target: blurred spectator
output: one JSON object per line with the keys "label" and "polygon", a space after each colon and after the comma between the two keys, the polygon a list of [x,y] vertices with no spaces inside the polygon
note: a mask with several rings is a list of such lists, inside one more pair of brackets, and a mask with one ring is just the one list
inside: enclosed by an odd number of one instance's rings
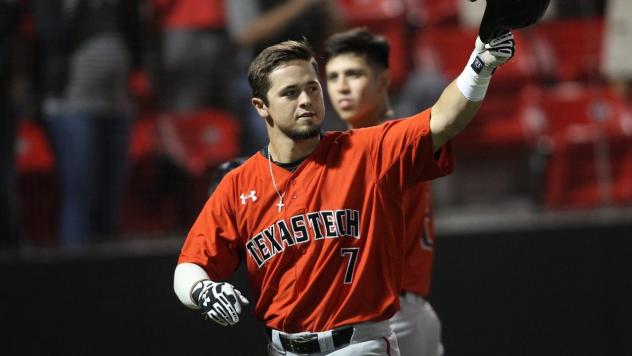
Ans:
{"label": "blurred spectator", "polygon": [[153,0],[153,12],[160,34],[159,85],[160,111],[166,114],[187,113],[210,107],[226,107],[228,90],[234,62],[232,44],[226,28],[225,0]]}
{"label": "blurred spectator", "polygon": [[238,44],[243,47],[252,49],[256,56],[262,49],[272,44],[287,40],[300,40],[305,36],[318,54],[322,54],[322,47],[326,38],[340,28],[340,20],[335,1],[329,0],[241,0],[228,3],[229,8],[230,20],[229,26]]}
{"label": "blurred spectator", "polygon": [[12,78],[12,65],[14,42],[18,20],[18,7],[17,0],[0,0],[0,249],[7,247],[17,247],[19,235],[18,206],[14,152],[15,145],[16,125],[17,121],[12,108],[10,90]]}
{"label": "blurred spectator", "polygon": [[567,18],[601,16],[604,12],[604,8],[607,0],[552,0],[551,5],[555,8],[556,18],[560,19]]}
{"label": "blurred spectator", "polygon": [[632,103],[632,94],[630,88],[632,81],[632,20],[631,16],[632,12],[632,1],[628,0],[610,0],[607,5],[605,18],[606,22],[604,34],[604,42],[602,64],[602,71],[618,94]]}
{"label": "blurred spectator", "polygon": [[[228,2],[228,26],[232,36],[240,47],[239,68],[234,91],[240,99],[237,103],[249,102],[251,97],[250,89],[247,80],[247,67],[254,56],[267,46],[286,40],[300,40],[305,36],[319,57],[322,53],[324,41],[329,35],[338,31],[342,26],[342,21],[337,10],[336,2],[332,0],[242,0]],[[265,126],[251,105],[241,105],[237,107],[238,114],[243,120],[246,132],[243,136],[246,140],[242,144],[245,154],[250,154],[261,148],[268,141]]]}
{"label": "blurred spectator", "polygon": [[407,77],[407,79],[403,86],[394,97],[394,107],[398,117],[405,117],[413,115],[423,108],[428,107],[435,103],[448,83],[448,80],[441,70],[436,58],[426,51],[417,49],[414,53],[414,64],[412,72]]}
{"label": "blurred spectator", "polygon": [[458,11],[459,23],[461,27],[468,28],[478,28],[480,24],[482,17],[486,7],[486,1],[477,1],[473,2],[469,0],[458,0]]}
{"label": "blurred spectator", "polygon": [[[418,112],[423,108],[433,105],[437,100],[449,82],[446,76],[442,71],[440,60],[432,51],[419,44],[423,39],[424,31],[433,31],[432,25],[413,28],[415,35],[414,39],[411,43],[410,55],[412,64],[412,70],[408,74],[402,87],[396,93],[392,94],[395,112],[397,113],[397,117],[404,117],[412,115]],[[481,2],[472,3],[466,0],[459,0],[460,3],[466,2],[468,8],[477,9],[484,11],[485,2],[482,2],[483,6],[479,6]],[[425,2],[421,2],[422,7],[429,6]],[[427,20],[424,22],[431,23],[431,21]],[[408,4],[409,8],[413,5]],[[418,10],[422,12],[425,10]],[[480,24],[480,17],[478,21]]]}
{"label": "blurred spectator", "polygon": [[418,64],[412,72],[394,101],[395,112],[402,117],[406,117],[412,115],[417,112],[422,108],[427,107],[438,99],[441,93],[439,89],[443,86],[444,89],[447,84],[447,80],[441,72],[424,67],[423,64]]}
{"label": "blurred spectator", "polygon": [[54,149],[59,180],[61,203],[59,230],[59,241],[62,246],[76,246],[91,239],[115,236],[119,233],[119,213],[126,169],[131,120],[133,112],[128,82],[131,68],[141,62],[137,52],[138,2],[133,0],[32,0],[36,35],[40,52],[42,109]]}
{"label": "blurred spectator", "polygon": [[[229,35],[226,25],[226,0],[150,0],[150,14],[157,42],[150,49],[157,52],[154,79],[157,101],[154,109],[157,110],[157,125],[159,144],[163,154],[158,157],[156,182],[162,197],[171,200],[189,199],[194,181],[193,177],[203,174],[207,164],[205,160],[197,161],[195,165],[191,164],[190,147],[196,147],[197,132],[208,132],[218,135],[211,122],[215,112],[230,109],[232,97],[230,87],[235,64],[235,46]],[[197,212],[189,209],[187,205],[178,205],[170,208],[175,217],[176,225],[186,226]],[[196,128],[187,134],[179,129],[195,121],[198,117]]]}

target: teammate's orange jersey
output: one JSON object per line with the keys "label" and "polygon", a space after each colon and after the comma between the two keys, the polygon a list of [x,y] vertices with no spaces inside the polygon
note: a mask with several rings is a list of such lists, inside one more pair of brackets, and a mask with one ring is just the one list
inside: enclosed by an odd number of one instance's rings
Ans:
{"label": "teammate's orange jersey", "polygon": [[273,185],[267,158],[259,152],[227,175],[209,199],[190,231],[179,258],[179,263],[188,262],[202,266],[213,280],[223,280],[235,271],[241,260],[245,258],[254,300],[255,315],[269,327],[288,332],[322,331],[349,324],[389,319],[398,309],[405,241],[402,197],[407,188],[421,181],[442,176],[452,171],[453,162],[450,145],[443,146],[437,158],[433,153],[429,127],[430,110],[408,119],[391,121],[376,127],[325,134],[314,151],[292,172],[273,164],[272,170],[285,205],[279,213],[277,206],[279,197]]}
{"label": "teammate's orange jersey", "polygon": [[406,238],[405,259],[402,280],[402,290],[410,292],[426,297],[429,293],[434,253],[434,227],[430,183],[428,182],[421,182],[407,190],[404,197],[403,208],[406,226]]}

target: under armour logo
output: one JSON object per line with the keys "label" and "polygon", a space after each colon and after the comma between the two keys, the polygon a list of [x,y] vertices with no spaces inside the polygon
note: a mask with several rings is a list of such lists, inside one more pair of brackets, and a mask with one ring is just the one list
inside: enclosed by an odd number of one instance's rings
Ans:
{"label": "under armour logo", "polygon": [[251,190],[249,194],[250,195],[241,194],[240,197],[242,205],[246,205],[247,200],[250,199],[254,202],[257,200],[256,191],[252,190]]}
{"label": "under armour logo", "polygon": [[478,56],[476,56],[476,57],[471,65],[471,68],[479,75],[484,65],[484,63],[480,57]]}

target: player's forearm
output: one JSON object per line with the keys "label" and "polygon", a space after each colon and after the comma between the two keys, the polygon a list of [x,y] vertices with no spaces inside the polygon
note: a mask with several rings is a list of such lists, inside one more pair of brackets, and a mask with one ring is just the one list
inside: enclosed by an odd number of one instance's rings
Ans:
{"label": "player's forearm", "polygon": [[191,292],[194,286],[199,282],[203,280],[210,279],[205,270],[201,267],[192,263],[182,263],[177,265],[174,275],[174,291],[181,302],[186,306],[193,309],[199,309],[198,303],[192,298]]}
{"label": "player's forearm", "polygon": [[481,106],[482,101],[473,101],[466,99],[459,89],[456,80],[449,84],[431,110],[431,115],[430,126],[432,134],[433,146],[435,152],[453,137],[467,126]]}
{"label": "player's forearm", "polygon": [[506,32],[493,39],[487,44],[483,43],[480,38],[476,39],[475,47],[462,73],[446,88],[437,102],[432,108],[430,125],[434,151],[436,151],[448,141],[467,126],[480,107],[486,93],[493,74],[497,67],[507,62],[515,54],[515,44],[512,32]]}

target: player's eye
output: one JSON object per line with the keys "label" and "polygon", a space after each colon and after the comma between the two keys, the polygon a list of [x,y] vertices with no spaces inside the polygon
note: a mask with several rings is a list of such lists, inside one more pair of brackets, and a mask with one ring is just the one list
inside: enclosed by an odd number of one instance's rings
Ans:
{"label": "player's eye", "polygon": [[282,94],[282,96],[287,97],[293,97],[297,95],[297,90],[293,89],[291,89],[284,91]]}
{"label": "player's eye", "polygon": [[361,76],[362,74],[363,73],[359,70],[351,70],[346,73],[348,77],[352,78],[356,78]]}

